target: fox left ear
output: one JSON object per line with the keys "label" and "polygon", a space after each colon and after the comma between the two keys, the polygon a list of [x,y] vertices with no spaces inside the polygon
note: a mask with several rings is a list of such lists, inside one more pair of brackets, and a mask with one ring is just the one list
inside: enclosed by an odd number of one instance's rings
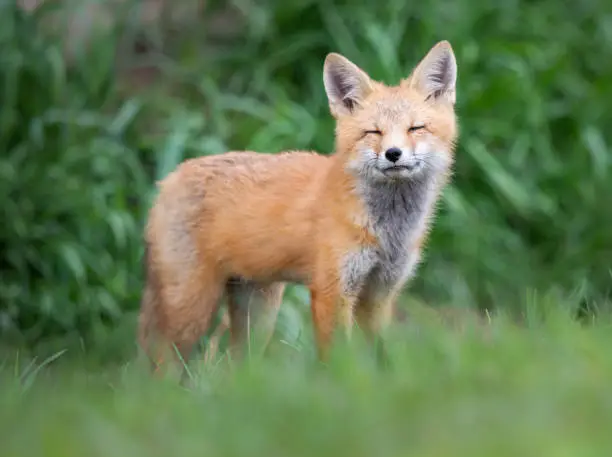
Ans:
{"label": "fox left ear", "polygon": [[454,105],[456,100],[456,90],[457,68],[456,60],[451,46],[448,41],[441,41],[435,45],[421,61],[406,82],[411,86],[424,93],[427,99],[442,99]]}
{"label": "fox left ear", "polygon": [[327,54],[324,64],[323,80],[331,111],[334,116],[347,115],[352,114],[357,109],[372,90],[372,83],[368,75],[356,65],[340,54],[334,53]]}

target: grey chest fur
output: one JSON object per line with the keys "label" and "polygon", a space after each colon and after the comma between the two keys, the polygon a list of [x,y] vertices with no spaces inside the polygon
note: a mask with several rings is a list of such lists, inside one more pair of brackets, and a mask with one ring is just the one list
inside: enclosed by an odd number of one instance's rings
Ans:
{"label": "grey chest fur", "polygon": [[343,271],[343,291],[350,295],[358,295],[364,290],[377,295],[388,293],[396,286],[409,278],[419,260],[419,252],[413,248],[427,225],[426,217],[435,199],[432,183],[425,179],[408,181],[370,184],[359,191],[365,202],[369,218],[369,228],[378,240],[378,246],[366,248],[348,254],[344,260]]}

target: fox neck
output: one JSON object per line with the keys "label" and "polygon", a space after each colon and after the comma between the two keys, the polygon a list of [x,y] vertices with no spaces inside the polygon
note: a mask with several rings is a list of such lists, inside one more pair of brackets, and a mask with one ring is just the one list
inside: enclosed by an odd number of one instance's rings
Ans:
{"label": "fox neck", "polygon": [[359,202],[357,213],[347,216],[355,223],[376,237],[383,251],[404,250],[409,245],[421,238],[426,230],[437,199],[450,174],[439,170],[437,173],[431,170],[411,179],[381,181],[373,179],[366,173],[357,173],[348,170],[346,159],[342,154],[337,153],[332,156],[326,182],[327,189],[332,192],[325,198],[331,198],[346,211],[356,211],[353,201],[356,196]]}
{"label": "fox neck", "polygon": [[442,177],[427,173],[408,180],[373,181],[365,178],[358,179],[356,191],[362,200],[367,213],[368,227],[378,239],[381,249],[389,254],[403,251],[418,241],[427,229],[428,223],[444,181]]}

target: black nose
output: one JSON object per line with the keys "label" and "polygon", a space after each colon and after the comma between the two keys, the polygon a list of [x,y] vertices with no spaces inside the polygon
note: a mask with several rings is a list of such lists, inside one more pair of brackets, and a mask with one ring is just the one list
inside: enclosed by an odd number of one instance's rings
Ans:
{"label": "black nose", "polygon": [[386,149],[385,155],[386,159],[394,163],[398,161],[402,154],[402,151],[398,148],[394,147],[387,150]]}

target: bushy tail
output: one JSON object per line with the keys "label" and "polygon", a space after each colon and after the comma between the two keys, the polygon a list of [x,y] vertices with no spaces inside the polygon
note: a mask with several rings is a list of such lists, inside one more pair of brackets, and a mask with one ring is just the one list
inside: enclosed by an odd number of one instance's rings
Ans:
{"label": "bushy tail", "polygon": [[150,248],[147,242],[145,250],[143,261],[145,285],[141,301],[140,311],[138,323],[138,343],[140,347],[149,357],[153,357],[153,348],[152,346],[158,324],[157,317],[159,305],[158,284],[155,272],[151,267],[150,260]]}

